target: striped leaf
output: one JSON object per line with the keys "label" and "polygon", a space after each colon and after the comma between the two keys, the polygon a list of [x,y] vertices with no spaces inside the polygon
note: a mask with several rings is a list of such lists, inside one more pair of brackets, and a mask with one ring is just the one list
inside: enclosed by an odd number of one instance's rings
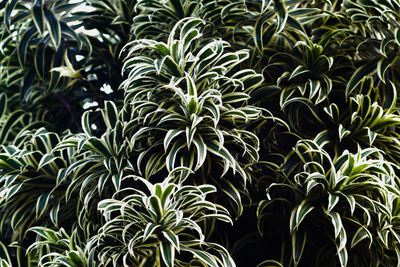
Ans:
{"label": "striped leaf", "polygon": [[35,0],[34,4],[33,4],[31,9],[32,15],[33,20],[37,30],[38,30],[41,35],[43,35],[44,31],[45,23],[43,5],[42,0]]}
{"label": "striped leaf", "polygon": [[60,46],[61,40],[61,28],[60,23],[58,19],[52,10],[46,9],[44,11],[44,16],[45,16],[49,31],[50,35],[50,36],[55,47],[57,48]]}
{"label": "striped leaf", "polygon": [[292,211],[290,219],[290,230],[291,232],[296,231],[301,223],[305,218],[315,207],[310,204],[307,200],[304,200]]}

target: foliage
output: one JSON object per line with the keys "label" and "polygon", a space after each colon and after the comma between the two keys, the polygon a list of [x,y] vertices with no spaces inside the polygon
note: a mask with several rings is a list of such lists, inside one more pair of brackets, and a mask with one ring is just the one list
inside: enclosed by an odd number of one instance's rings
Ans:
{"label": "foliage", "polygon": [[398,99],[400,30],[399,2],[392,0],[327,0],[321,1],[285,0],[103,0],[2,0],[0,4],[1,33],[0,46],[0,266],[337,266],[394,266],[400,264],[400,123]]}

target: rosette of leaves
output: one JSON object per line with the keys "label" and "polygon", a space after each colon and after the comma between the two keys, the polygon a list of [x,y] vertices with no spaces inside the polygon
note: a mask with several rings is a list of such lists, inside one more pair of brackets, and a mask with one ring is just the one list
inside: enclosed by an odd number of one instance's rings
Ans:
{"label": "rosette of leaves", "polygon": [[100,266],[100,262],[95,259],[94,253],[88,254],[86,250],[85,251],[86,240],[82,241],[77,231],[73,231],[70,236],[62,227],[60,230],[56,231],[49,228],[41,227],[34,227],[29,230],[37,234],[37,240],[28,248],[27,252],[30,257],[29,265],[44,266],[59,266],[82,267],[91,267]]}
{"label": "rosette of leaves", "polygon": [[212,185],[190,186],[183,186],[170,183],[168,177],[163,183],[151,184],[147,180],[136,177],[145,184],[145,189],[127,188],[117,192],[112,199],[105,199],[98,204],[98,208],[104,215],[105,223],[100,229],[95,237],[90,241],[89,248],[98,252],[102,263],[106,265],[111,263],[115,266],[186,266],[191,263],[209,266],[236,266],[228,252],[221,246],[214,243],[206,242],[202,227],[205,221],[212,218],[232,223],[227,210],[221,206],[205,200],[207,195],[216,191]]}
{"label": "rosette of leaves", "polygon": [[225,0],[221,1],[211,0],[205,0],[201,2],[203,4],[199,10],[199,16],[210,23],[210,32],[216,31],[235,48],[251,48],[255,53],[251,55],[256,57],[251,66],[258,69],[257,65],[262,63],[262,57],[258,57],[264,54],[264,49],[279,38],[279,34],[289,28],[294,28],[300,30],[304,30],[303,26],[311,16],[314,19],[318,18],[320,9],[310,7],[309,3],[301,0],[293,1],[273,1],[267,0],[247,1]]}
{"label": "rosette of leaves", "polygon": [[[78,212],[79,216],[78,221],[79,227],[84,230],[87,238],[91,236],[101,223],[101,219],[96,208],[98,202],[103,198],[110,198],[114,193],[122,188],[124,177],[130,174],[135,174],[136,172],[129,159],[128,148],[123,139],[122,133],[123,125],[121,121],[117,107],[112,101],[106,101],[104,105],[105,107],[98,112],[86,111],[82,117],[82,123],[83,133],[67,136],[58,144],[54,151],[63,151],[67,148],[77,152],[74,155],[74,162],[68,165],[62,174],[63,179],[70,181],[65,190],[65,198],[69,200],[74,197],[78,199],[80,209]],[[101,118],[96,121],[100,124],[104,124],[105,129],[100,136],[96,136],[92,131],[93,122],[91,121],[93,113],[101,113]]]}
{"label": "rosette of leaves", "polygon": [[[349,105],[350,106],[349,111],[352,112],[350,118],[345,118],[339,126],[338,132],[340,140],[347,139],[355,140],[364,146],[368,146],[373,144],[377,147],[383,149],[388,152],[388,157],[392,154],[390,150],[387,146],[391,147],[391,143],[395,142],[396,137],[395,133],[396,129],[400,123],[398,112],[395,107],[396,99],[394,99],[391,107],[386,109],[382,108],[377,102],[372,102],[370,96],[366,95],[357,95],[350,98]],[[330,109],[326,111],[335,116],[339,115],[339,111],[336,105],[331,105]],[[393,90],[394,92],[396,90],[392,84]],[[392,153],[396,153],[395,149]],[[391,134],[393,131],[394,135]]]}
{"label": "rosette of leaves", "polygon": [[374,86],[379,88],[380,94],[379,99],[379,103],[384,108],[389,108],[392,103],[393,94],[390,84],[398,85],[398,75],[399,71],[398,64],[398,57],[400,41],[400,35],[398,27],[400,21],[400,17],[397,11],[399,7],[399,3],[390,1],[344,1],[342,8],[351,24],[348,27],[356,33],[350,36],[349,40],[358,44],[356,48],[356,56],[354,62],[356,69],[348,83],[346,89],[346,96],[350,96],[357,93],[363,82],[368,77],[373,77]]}
{"label": "rosette of leaves", "polygon": [[[174,28],[170,35],[167,43],[144,39],[135,41],[129,44],[130,50],[123,69],[127,72],[127,78],[121,86],[126,91],[124,121],[130,121],[124,126],[123,134],[130,139],[131,150],[138,154],[137,165],[146,178],[165,168],[170,172],[177,168],[183,167],[193,171],[202,170],[204,176],[223,177],[229,170],[240,175],[245,183],[249,178],[242,166],[258,160],[259,141],[256,135],[246,129],[248,124],[260,122],[261,110],[246,103],[248,93],[260,84],[262,76],[249,69],[234,72],[236,65],[247,58],[247,51],[225,52],[229,44],[220,40],[215,40],[205,44],[201,49],[192,49],[194,43],[201,40],[201,34],[196,28],[203,20],[191,18],[180,21]],[[185,171],[180,180],[185,179],[190,172]],[[174,38],[177,33],[180,39]],[[142,166],[145,162],[144,173]]]}
{"label": "rosette of leaves", "polygon": [[[359,149],[357,153],[352,154],[346,151],[341,155],[333,157],[323,148],[327,141],[322,133],[314,141],[308,140],[299,141],[293,153],[289,155],[285,163],[285,169],[288,173],[285,183],[272,184],[268,189],[268,199],[261,202],[257,212],[260,219],[259,230],[264,233],[269,230],[263,226],[268,224],[268,216],[279,214],[288,222],[291,239],[291,260],[283,263],[296,266],[300,264],[341,265],[360,265],[365,266],[372,262],[381,262],[387,265],[394,265],[396,260],[397,243],[390,243],[381,238],[375,239],[393,225],[389,226],[389,219],[382,223],[382,218],[392,218],[392,208],[387,204],[399,196],[400,192],[398,188],[393,164],[384,160],[379,150],[375,148]],[[397,230],[393,229],[395,233],[392,238],[397,236]],[[290,241],[285,239],[289,246]]]}
{"label": "rosette of leaves", "polygon": [[[64,195],[66,187],[62,180],[64,171],[67,166],[73,162],[71,155],[74,151],[54,152],[53,149],[60,140],[59,135],[47,131],[42,128],[33,132],[25,131],[22,133],[20,138],[24,138],[24,142],[22,146],[18,147],[14,145],[3,146],[0,154],[1,162],[1,185],[0,194],[1,220],[0,224],[2,232],[2,238],[8,241],[19,241],[23,240],[29,227],[35,224],[49,225],[70,224],[70,219],[75,217],[76,210],[74,205],[74,201],[67,202]],[[59,212],[63,213],[62,217],[57,216]]]}
{"label": "rosette of leaves", "polygon": [[166,1],[146,0],[138,0],[134,10],[140,10],[140,13],[134,17],[132,29],[136,39],[146,38],[156,40],[163,40],[167,38],[174,25],[182,19],[190,17],[199,17],[196,15],[199,6],[201,6],[201,1],[185,0],[170,0]]}

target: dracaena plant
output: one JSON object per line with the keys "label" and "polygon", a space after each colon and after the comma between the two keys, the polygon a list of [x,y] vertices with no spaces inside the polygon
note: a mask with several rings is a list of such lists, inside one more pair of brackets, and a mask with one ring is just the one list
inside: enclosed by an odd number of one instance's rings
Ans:
{"label": "dracaena plant", "polygon": [[317,1],[295,0],[59,0],[0,0],[0,92],[0,174],[0,265],[7,266],[372,266],[394,266],[400,262],[399,207],[400,142],[397,94],[399,86],[399,2],[386,0],[333,0]]}
{"label": "dracaena plant", "polygon": [[135,9],[140,10],[140,14],[134,17],[134,23],[132,29],[137,39],[145,38],[152,39],[166,39],[174,26],[179,20],[189,17],[197,17],[196,14],[201,1],[185,0],[160,1],[148,0],[138,0]]}
{"label": "dracaena plant", "polygon": [[[66,200],[71,200],[72,197],[78,195],[80,206],[78,223],[81,229],[96,231],[100,222],[98,217],[97,204],[102,198],[111,197],[115,191],[120,190],[124,179],[127,175],[136,173],[135,169],[130,161],[127,146],[122,135],[123,125],[120,119],[118,109],[113,102],[108,101],[104,103],[105,108],[98,112],[85,112],[82,117],[82,127],[85,133],[66,136],[57,146],[53,151],[62,151],[70,149],[77,152],[74,158],[74,162],[67,167],[62,173],[62,177],[70,182],[66,188],[65,193]],[[98,137],[92,133],[91,124],[91,116],[94,113],[101,113],[103,125],[105,123],[105,131]],[[87,238],[92,234],[88,233]]]}
{"label": "dracaena plant", "polygon": [[[388,227],[388,221],[382,222],[382,218],[392,218],[391,209],[387,207],[386,202],[398,198],[400,192],[397,187],[394,165],[384,160],[380,151],[375,148],[359,149],[357,153],[352,154],[347,151],[332,158],[329,153],[323,148],[327,141],[322,133],[314,140],[302,140],[296,146],[292,154],[288,156],[285,164],[288,171],[285,184],[272,184],[268,189],[268,199],[260,203],[258,210],[260,221],[259,230],[265,231],[263,223],[271,213],[275,205],[286,207],[280,215],[288,220],[290,233],[292,241],[292,257],[290,264],[294,265],[305,264],[310,260],[319,264],[326,264],[330,261],[342,266],[378,261],[384,262],[389,265],[393,264],[397,259],[385,256],[388,251],[394,251],[398,244],[394,243],[383,242],[383,238],[375,239],[374,236],[382,236],[382,231]],[[369,254],[365,253],[365,244],[369,244]],[[393,230],[393,236],[398,236],[397,230]],[[285,197],[281,194],[290,194],[291,198]],[[320,246],[320,250],[314,251],[315,246]],[[275,188],[281,188],[280,192]]]}
{"label": "dracaena plant", "polygon": [[[129,52],[124,67],[127,72],[127,78],[121,86],[125,91],[125,121],[130,120],[123,129],[124,135],[130,138],[131,150],[138,153],[137,167],[142,171],[144,159],[147,159],[144,170],[145,177],[149,177],[165,167],[169,172],[178,167],[184,167],[194,171],[202,169],[205,175],[219,177],[210,173],[211,168],[221,168],[219,176],[223,177],[231,168],[233,174],[238,173],[242,178],[244,183],[248,180],[248,176],[243,168],[245,164],[257,161],[259,141],[255,134],[247,130],[245,125],[257,120],[261,121],[262,110],[247,104],[248,93],[262,81],[262,76],[250,69],[246,69],[234,72],[235,66],[248,57],[246,51],[224,52],[229,46],[225,41],[214,40],[197,49],[195,44],[201,41],[201,32],[195,27],[203,22],[199,19],[191,18],[181,21],[173,28],[167,43],[144,39],[129,43]],[[185,172],[181,179],[185,179],[189,172]],[[137,53],[144,50],[149,54]],[[179,39],[174,37],[179,33]]]}
{"label": "dracaena plant", "polygon": [[[0,203],[2,219],[0,224],[4,239],[21,241],[25,237],[27,229],[34,224],[49,225],[69,224],[74,221],[67,221],[75,217],[74,201],[67,202],[65,198],[65,188],[63,172],[67,166],[73,162],[73,159],[67,157],[74,151],[65,151],[65,155],[61,151],[53,152],[52,149],[57,145],[60,140],[58,135],[42,128],[33,132],[27,131],[23,132],[23,136],[30,139],[25,141],[21,147],[13,145],[3,146],[1,156],[1,198]],[[59,212],[63,213],[62,217],[57,216]]]}
{"label": "dracaena plant", "polygon": [[132,266],[186,266],[190,262],[199,262],[208,266],[235,266],[227,251],[220,245],[205,241],[202,226],[206,220],[215,219],[232,223],[227,210],[221,206],[206,200],[207,195],[216,191],[214,187],[209,185],[193,186],[182,186],[172,183],[167,179],[162,183],[152,184],[141,178],[137,178],[145,184],[145,190],[129,188],[116,192],[113,198],[102,200],[97,206],[104,216],[105,223],[99,230],[97,235],[90,241],[89,249],[99,251],[99,256],[103,264],[108,265],[111,261],[115,265]]}
{"label": "dracaena plant", "polygon": [[85,242],[81,241],[77,231],[73,231],[71,235],[70,235],[62,228],[58,231],[43,227],[34,227],[29,230],[37,234],[37,241],[28,248],[27,253],[30,254],[32,259],[35,259],[29,263],[39,266],[62,266],[79,267],[100,266],[100,262],[95,259],[93,253],[88,254],[85,248]]}

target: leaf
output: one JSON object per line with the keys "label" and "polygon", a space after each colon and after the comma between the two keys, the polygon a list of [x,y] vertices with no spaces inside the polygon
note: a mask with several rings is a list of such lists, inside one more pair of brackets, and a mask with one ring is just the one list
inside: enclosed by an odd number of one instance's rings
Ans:
{"label": "leaf", "polygon": [[41,159],[38,165],[37,170],[39,170],[45,166],[49,164],[50,164],[56,160],[57,160],[57,158],[49,154],[45,154]]}
{"label": "leaf", "polygon": [[143,233],[143,239],[142,237],[143,242],[147,240],[154,232],[156,230],[161,226],[156,224],[155,224],[151,222],[149,222],[146,226]]}
{"label": "leaf", "polygon": [[195,168],[195,170],[199,169],[204,163],[206,159],[207,155],[207,147],[205,144],[201,135],[196,135],[193,140],[193,142],[197,150],[197,162]]}
{"label": "leaf", "polygon": [[58,202],[50,211],[50,218],[53,223],[57,228],[58,226],[58,213],[60,209],[61,203],[62,202]]}
{"label": "leaf", "polygon": [[157,222],[161,222],[160,221],[163,217],[164,212],[163,212],[159,197],[154,196],[152,196],[148,198],[148,204],[151,209],[156,215]]}
{"label": "leaf", "polygon": [[212,267],[220,267],[210,253],[196,249],[186,246],[181,246],[181,250],[183,251],[187,251],[191,253],[203,262]]}
{"label": "leaf", "polygon": [[38,30],[41,35],[43,35],[45,23],[44,18],[44,12],[42,2],[42,0],[35,0],[35,3],[33,4],[31,9],[32,13],[32,17],[37,30]]}
{"label": "leaf", "polygon": [[266,260],[256,266],[258,267],[285,267],[282,264],[276,261],[272,260]]}
{"label": "leaf", "polygon": [[7,97],[5,93],[0,93],[0,119],[3,119],[3,117],[7,110]]}
{"label": "leaf", "polygon": [[166,210],[167,208],[166,204],[167,205],[169,201],[168,201],[171,197],[171,195],[176,187],[176,185],[174,184],[170,184],[166,186],[162,192],[160,199],[162,208]]}
{"label": "leaf", "polygon": [[282,3],[284,2],[275,2],[275,8],[277,12],[278,16],[277,23],[277,27],[275,33],[276,34],[280,33],[284,28],[285,28],[288,17],[288,12],[286,6]]}
{"label": "leaf", "polygon": [[303,231],[295,231],[292,235],[292,255],[294,262],[294,266],[297,266],[299,263],[304,250],[305,245],[307,240],[307,232]]}
{"label": "leaf", "polygon": [[292,211],[290,219],[290,231],[292,232],[297,230],[300,224],[305,218],[315,207],[313,206],[305,199],[294,209]]}
{"label": "leaf", "polygon": [[160,243],[160,247],[161,257],[166,266],[171,267],[175,266],[174,265],[175,254],[175,250],[172,243],[171,243],[167,240],[162,240]]}
{"label": "leaf", "polygon": [[[9,255],[6,247],[0,240],[0,259],[6,261],[4,262],[10,264],[10,265],[7,265],[11,267],[11,262],[10,256]],[[2,265],[2,267],[4,266],[8,266],[6,265]]]}
{"label": "leaf", "polygon": [[178,141],[174,143],[168,154],[166,158],[166,163],[167,169],[169,172],[173,170],[174,169],[176,157],[179,151],[185,147],[186,147],[186,145],[185,140],[178,140]]}
{"label": "leaf", "polygon": [[240,194],[238,190],[235,187],[230,181],[226,179],[223,179],[218,182],[219,186],[220,185],[222,192],[223,192],[230,197],[235,205],[236,218],[239,218],[240,216],[243,212],[243,207]]}
{"label": "leaf", "polygon": [[292,79],[299,75],[310,72],[307,68],[302,65],[297,66],[296,68],[291,74],[289,78],[290,81]]}
{"label": "leaf", "polygon": [[350,96],[359,84],[366,76],[370,76],[371,75],[376,71],[377,64],[376,60],[371,62],[367,63],[357,69],[352,76],[348,82],[345,90],[346,98]]}
{"label": "leaf", "polygon": [[171,230],[167,230],[162,232],[165,238],[172,244],[173,244],[174,248],[179,252],[180,248],[179,236],[178,235],[173,233]]}
{"label": "leaf", "polygon": [[121,174],[119,173],[112,175],[112,182],[116,191],[119,191],[121,187],[122,179]]}
{"label": "leaf", "polygon": [[31,27],[26,31],[25,31],[19,43],[18,44],[18,57],[20,65],[23,67],[25,64],[27,50],[29,46],[30,41],[33,37],[36,32],[36,31],[35,27]]}
{"label": "leaf", "polygon": [[248,100],[250,97],[248,94],[240,92],[231,92],[233,93],[228,93],[223,95],[222,98],[223,102],[227,104],[241,102]]}
{"label": "leaf", "polygon": [[382,82],[386,83],[385,74],[388,69],[392,64],[394,60],[394,58],[393,57],[389,57],[387,58],[383,58],[378,61],[377,66],[377,73],[379,78]]}
{"label": "leaf", "polygon": [[90,137],[93,136],[91,132],[91,128],[89,118],[91,111],[89,110],[84,112],[81,118],[81,122],[82,128],[85,134]]}
{"label": "leaf", "polygon": [[[262,54],[264,49],[264,45],[269,42],[270,39],[273,35],[274,32],[276,32],[275,28],[277,29],[275,25],[269,25],[266,31],[264,31],[264,25],[268,19],[272,17],[275,13],[272,11],[266,13],[258,18],[257,19],[254,26],[253,37],[255,41],[256,46],[260,53]],[[269,38],[265,38],[265,37],[269,37]]]}
{"label": "leaf", "polygon": [[112,156],[112,152],[102,140],[96,137],[90,137],[86,142],[84,146],[84,147],[88,149],[93,150],[101,155],[102,155],[108,158]]}
{"label": "leaf", "polygon": [[44,12],[45,17],[48,24],[48,25],[50,36],[52,40],[55,47],[57,48],[60,46],[61,40],[61,28],[59,20],[57,19],[55,15],[51,10],[47,9],[45,9]]}
{"label": "leaf", "polygon": [[6,3],[5,12],[5,14],[4,19],[7,30],[10,30],[11,20],[11,16],[13,11],[19,0],[13,0],[11,1],[3,1],[3,3]]}
{"label": "leaf", "polygon": [[168,71],[171,76],[180,77],[181,77],[181,72],[179,66],[174,60],[171,56],[166,56],[164,60],[164,65],[167,71]]}
{"label": "leaf", "polygon": [[336,205],[339,201],[339,196],[334,194],[328,193],[328,206],[327,211],[329,214]]}
{"label": "leaf", "polygon": [[394,31],[394,34],[396,43],[400,46],[400,31],[398,27],[396,27]]}
{"label": "leaf", "polygon": [[337,238],[342,230],[343,228],[341,217],[339,213],[337,212],[329,212],[328,215],[331,219],[332,224],[334,228],[334,234],[335,238]]}
{"label": "leaf", "polygon": [[342,124],[340,124],[338,129],[339,135],[339,139],[341,142],[343,138],[351,134],[352,133],[348,130],[344,128]]}
{"label": "leaf", "polygon": [[170,143],[173,139],[185,131],[182,130],[180,129],[172,129],[168,131],[164,138],[163,145],[164,143],[164,149],[166,152],[168,148]]}
{"label": "leaf", "polygon": [[338,252],[338,256],[340,261],[341,266],[343,267],[347,266],[348,256],[347,250],[345,247]]}
{"label": "leaf", "polygon": [[366,238],[368,238],[370,242],[369,243],[369,247],[370,249],[373,241],[373,239],[371,233],[363,226],[361,226],[356,232],[353,237],[352,241],[351,242],[351,248],[353,248],[355,246],[360,242]]}
{"label": "leaf", "polygon": [[104,120],[104,121],[109,129],[114,129],[119,117],[118,114],[118,110],[114,102],[112,101],[105,101]]}
{"label": "leaf", "polygon": [[8,137],[10,133],[10,128],[11,130],[13,126],[20,122],[26,114],[25,113],[23,110],[17,110],[15,111],[9,115],[6,121],[2,126],[0,130],[0,144],[4,144],[5,140],[7,140]]}

